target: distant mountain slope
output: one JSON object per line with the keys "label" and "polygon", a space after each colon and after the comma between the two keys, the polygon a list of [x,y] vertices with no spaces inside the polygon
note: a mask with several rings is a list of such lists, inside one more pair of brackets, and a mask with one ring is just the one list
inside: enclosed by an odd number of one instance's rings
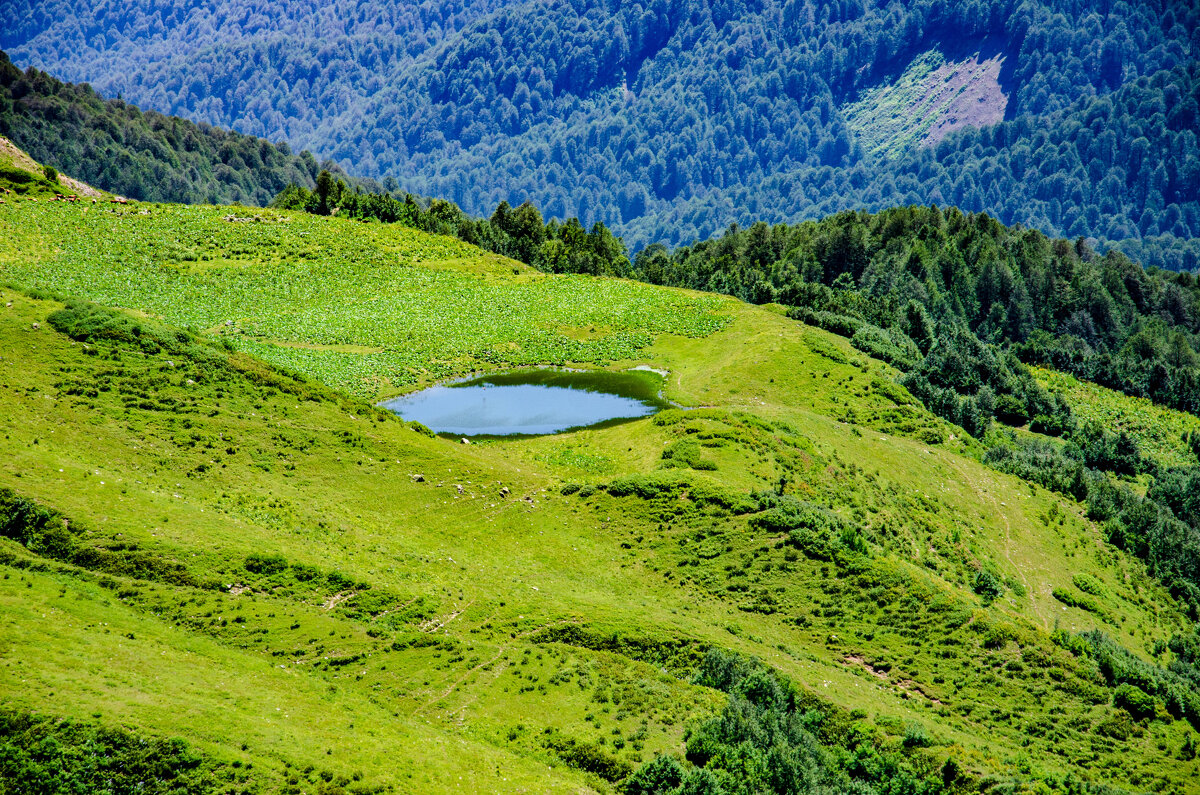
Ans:
{"label": "distant mountain slope", "polygon": [[98,198],[103,194],[89,185],[73,178],[45,168],[5,137],[0,136],[0,194],[7,195],[11,194],[31,196],[61,194],[74,194],[80,197]]}
{"label": "distant mountain slope", "polygon": [[0,132],[37,160],[109,191],[140,199],[157,201],[266,204],[278,191],[292,183],[313,186],[319,165],[309,152],[294,155],[288,146],[153,112],[144,113],[120,100],[103,100],[86,85],[65,84],[38,70],[19,71],[0,51]]}
{"label": "distant mountain slope", "polygon": [[[1195,179],[1158,179],[1151,162],[1182,175],[1194,155],[1200,10],[1185,0],[1100,4],[1071,0],[972,3],[722,2],[672,0],[626,5],[609,0],[504,3],[481,0],[391,9],[375,1],[325,0],[316,6],[211,0],[184,13],[169,7],[146,9],[128,0],[97,9],[73,0],[10,10],[1,41],[17,58],[152,107],[259,135],[282,136],[365,176],[395,176],[406,190],[452,199],[473,214],[530,198],[550,215],[604,221],[637,247],[654,240],[682,243],[710,236],[734,220],[790,221],[850,209],[939,200],[1061,235],[1137,241],[1139,256],[1174,267],[1195,266],[1190,256],[1163,257],[1178,240],[1200,238]],[[862,124],[861,104],[917,64],[941,57],[950,63],[993,62],[1001,66],[985,87],[990,113],[902,119],[882,149]],[[918,128],[991,122],[1000,103],[1011,125],[1001,133],[951,132],[930,150]],[[1133,98],[1115,93],[1149,77]]]}
{"label": "distant mountain slope", "polygon": [[22,44],[39,53],[31,62],[67,80],[92,83],[107,96],[121,95],[144,106],[273,139],[285,138],[299,147],[348,108],[356,108],[421,54],[504,3],[500,0],[443,0],[398,4],[344,0],[236,0],[206,0],[181,7],[125,1],[103,4],[58,0],[50,3],[9,3],[0,9],[0,46],[11,50]]}

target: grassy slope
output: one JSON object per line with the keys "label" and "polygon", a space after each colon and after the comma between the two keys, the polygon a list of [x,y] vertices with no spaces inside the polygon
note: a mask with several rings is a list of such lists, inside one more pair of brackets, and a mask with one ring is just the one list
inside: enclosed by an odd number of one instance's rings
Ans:
{"label": "grassy slope", "polygon": [[[238,376],[220,382],[190,360],[97,345],[98,357],[45,325],[56,304],[6,291],[0,311],[0,431],[4,436],[0,483],[55,507],[89,528],[86,544],[133,544],[183,563],[202,588],[133,581],[74,570],[4,570],[0,693],[22,708],[118,723],[154,734],[185,735],[217,757],[249,761],[268,790],[321,772],[414,790],[475,789],[604,789],[603,780],[560,763],[544,741],[549,727],[631,764],[680,745],[685,721],[715,709],[720,697],[627,656],[545,641],[544,631],[573,624],[634,637],[674,638],[754,653],[830,701],[865,714],[892,736],[919,721],[936,737],[935,758],[951,752],[979,772],[1068,771],[1129,786],[1193,790],[1196,767],[1175,758],[1187,725],[1154,721],[1124,743],[1095,732],[1113,711],[1084,665],[1049,643],[1050,629],[1100,626],[1137,654],[1185,625],[1174,603],[1069,503],[978,465],[967,444],[889,384],[892,373],[831,336],[737,302],[611,281],[547,277],[413,231],[284,214],[261,223],[224,222],[225,209],[159,207],[126,217],[25,202],[0,209],[0,269],[13,280],[42,284],[226,335],[223,317],[263,336],[228,333],[232,345],[369,395],[473,367],[538,360],[666,367],[671,399],[711,409],[553,437],[465,446],[427,437],[343,400],[303,400]],[[796,554],[737,518],[694,499],[559,495],[563,482],[598,483],[656,468],[666,445],[697,437],[715,472],[684,471],[694,493],[706,483],[742,492],[778,484],[857,522],[872,545],[872,559],[851,570]],[[264,551],[349,576],[391,596],[383,616],[355,615],[362,589],[265,578],[243,568],[246,555]],[[1107,585],[1103,617],[1058,604],[1049,593],[1088,572]],[[969,589],[978,566],[993,566],[1011,586],[988,608]],[[342,348],[295,358],[270,341],[384,348],[383,360]],[[305,284],[333,279],[340,289],[300,294]],[[393,366],[384,385],[359,376]],[[88,396],[86,385],[107,379],[113,388]],[[636,336],[648,316],[662,334]]]}
{"label": "grassy slope", "polygon": [[1124,430],[1137,438],[1142,452],[1167,467],[1186,466],[1192,463],[1193,457],[1185,438],[1188,433],[1200,432],[1200,418],[1156,404],[1145,398],[1132,397],[1091,383],[1081,381],[1069,375],[1049,370],[1036,370],[1036,374],[1040,382],[1052,391],[1062,395],[1068,401],[1076,415],[1084,420],[1094,420],[1111,432]]}
{"label": "grassy slope", "polygon": [[0,198],[14,196],[24,200],[32,197],[52,198],[56,193],[65,195],[74,194],[87,198],[104,197],[103,193],[84,183],[61,174],[56,183],[45,178],[42,167],[5,137],[0,136]]}
{"label": "grassy slope", "polygon": [[315,375],[332,385],[365,396],[391,393],[474,366],[575,361],[599,363],[633,355],[659,330],[704,335],[724,321],[713,314],[720,302],[716,297],[682,296],[632,282],[547,277],[511,260],[485,254],[453,238],[432,236],[397,226],[334,224],[303,214],[164,205],[81,207],[65,212],[52,205],[21,202],[0,220],[1,257],[11,278],[29,286],[47,285],[66,293],[162,315],[175,324],[220,333],[238,347],[272,362]]}

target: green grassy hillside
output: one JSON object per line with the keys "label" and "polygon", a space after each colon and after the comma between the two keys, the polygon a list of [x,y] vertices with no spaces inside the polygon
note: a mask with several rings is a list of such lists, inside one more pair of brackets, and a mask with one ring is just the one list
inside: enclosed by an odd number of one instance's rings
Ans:
{"label": "green grassy hillside", "polygon": [[1112,430],[1125,431],[1135,436],[1144,452],[1164,466],[1187,466],[1194,460],[1185,437],[1193,433],[1200,433],[1200,417],[1154,404],[1149,399],[1133,397],[1048,369],[1036,370],[1039,381],[1052,391],[1065,397],[1075,413],[1086,421],[1095,421]]}
{"label": "green grassy hillside", "polygon": [[77,192],[91,196],[100,196],[99,192],[73,179],[60,176],[56,172],[46,170],[6,138],[0,135],[0,200],[7,201],[34,198],[52,198],[57,194],[71,194]]}
{"label": "green grassy hillside", "polygon": [[[703,762],[730,790],[770,754],[697,751],[730,698],[711,674],[715,650],[755,657],[796,688],[788,703],[818,746],[833,791],[886,780],[892,792],[982,791],[1196,791],[1195,729],[1152,695],[1145,712],[1109,680],[1076,631],[1099,629],[1152,671],[1170,661],[1163,644],[1193,627],[1184,609],[1072,502],[981,464],[979,443],[928,413],[894,382],[895,372],[833,335],[731,299],[616,280],[546,276],[456,242],[407,230],[290,213],[149,205],[83,207],[25,201],[0,205],[0,277],[17,285],[0,290],[0,689],[7,712],[0,714],[0,792],[54,758],[36,739],[49,731],[61,747],[83,747],[81,736],[187,740],[179,782],[245,792],[634,791],[632,772],[661,753]],[[666,396],[686,408],[613,427],[531,439],[463,443],[429,436],[363,401],[471,370],[530,363],[620,368],[643,364],[668,371]]]}
{"label": "green grassy hillside", "polygon": [[486,254],[453,238],[428,235],[397,225],[331,223],[300,213],[170,205],[82,207],[68,211],[52,205],[23,202],[0,218],[0,253],[9,279],[162,316],[170,322],[227,337],[235,347],[359,395],[372,396],[476,367],[504,364],[583,362],[597,364],[633,357],[660,332],[696,336],[718,329],[727,320],[716,297],[669,292],[628,281],[550,278],[514,261]]}

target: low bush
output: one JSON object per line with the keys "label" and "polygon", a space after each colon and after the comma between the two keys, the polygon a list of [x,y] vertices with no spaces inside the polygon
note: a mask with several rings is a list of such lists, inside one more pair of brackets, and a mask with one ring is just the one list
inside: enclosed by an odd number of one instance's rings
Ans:
{"label": "low bush", "polygon": [[282,555],[273,555],[251,554],[245,559],[244,566],[248,572],[269,576],[290,568],[287,561]]}
{"label": "low bush", "polygon": [[602,631],[586,626],[568,624],[549,627],[531,636],[530,640],[536,643],[558,643],[598,651],[607,651],[659,667],[665,667],[676,672],[693,673],[700,664],[709,648],[708,644],[694,639],[657,635],[653,636],[633,635],[617,631]]}
{"label": "low bush", "polygon": [[923,357],[916,345],[907,335],[897,329],[889,330],[870,324],[862,324],[851,337],[851,345],[872,357],[886,362],[903,371],[907,371],[916,367]]}
{"label": "low bush", "polygon": [[196,585],[195,581],[183,564],[139,549],[136,544],[124,543],[106,549],[82,544],[77,540],[84,528],[53,508],[41,505],[7,488],[0,487],[0,535],[17,542],[36,555],[99,572],[178,585]]}
{"label": "low bush", "polygon": [[788,317],[806,324],[820,328],[843,337],[852,337],[865,325],[863,320],[846,315],[824,310],[815,310],[805,307],[794,307],[788,310]]}
{"label": "low bush", "polygon": [[1073,576],[1072,581],[1076,588],[1083,592],[1094,596],[1101,597],[1105,596],[1107,592],[1103,584],[1097,578],[1085,573],[1081,573]]}
{"label": "low bush", "polygon": [[994,573],[988,570],[982,570],[976,573],[973,584],[973,590],[982,597],[985,604],[989,604],[1003,595],[1004,587],[1002,580]]}
{"label": "low bush", "polygon": [[1113,701],[1114,706],[1124,709],[1136,720],[1147,720],[1152,718],[1157,714],[1158,705],[1155,699],[1135,685],[1129,684],[1121,684],[1114,690]]}
{"label": "low bush", "polygon": [[117,342],[132,346],[150,354],[178,352],[182,347],[194,341],[193,337],[185,331],[170,328],[156,321],[134,317],[126,313],[87,302],[70,300],[64,308],[49,315],[47,321],[53,328],[77,340],[87,342]]}
{"label": "low bush", "polygon": [[16,785],[14,790],[0,785],[0,790],[15,793],[157,793],[161,795],[177,795],[221,789],[237,783],[234,769],[203,757],[181,739],[164,739],[139,736],[114,727],[107,727],[70,720],[60,720],[6,709],[0,712],[0,781]]}
{"label": "low bush", "polygon": [[618,782],[630,776],[634,771],[634,767],[627,762],[611,755],[600,745],[567,736],[557,730],[547,729],[543,739],[544,746],[568,765],[579,770],[594,774],[609,782]]}
{"label": "low bush", "polygon": [[1075,607],[1090,612],[1103,615],[1104,611],[1096,602],[1087,596],[1073,593],[1065,588],[1052,588],[1052,594],[1055,599],[1068,606]]}
{"label": "low bush", "polygon": [[615,479],[605,487],[609,494],[615,497],[635,496],[644,500],[649,500],[661,497],[678,495],[690,485],[687,480],[664,472],[653,472],[645,474],[634,474]]}
{"label": "low bush", "polygon": [[751,518],[751,527],[770,533],[786,533],[789,544],[811,558],[827,561],[833,560],[841,554],[851,553],[863,555],[868,552],[865,540],[856,528],[846,523],[831,511],[788,495],[761,495],[760,498],[769,508]]}

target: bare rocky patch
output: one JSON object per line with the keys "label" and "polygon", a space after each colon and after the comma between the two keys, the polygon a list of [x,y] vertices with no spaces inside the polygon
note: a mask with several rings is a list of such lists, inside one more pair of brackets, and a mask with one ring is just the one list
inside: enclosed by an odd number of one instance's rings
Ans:
{"label": "bare rocky patch", "polygon": [[999,80],[1005,55],[998,53],[986,57],[978,51],[951,60],[938,50],[930,50],[914,59],[897,78],[862,92],[857,101],[843,106],[842,110],[849,126],[867,152],[877,155],[894,156],[916,147],[935,145],[951,132],[968,127],[980,127],[1000,122],[1004,119],[1009,101]]}

